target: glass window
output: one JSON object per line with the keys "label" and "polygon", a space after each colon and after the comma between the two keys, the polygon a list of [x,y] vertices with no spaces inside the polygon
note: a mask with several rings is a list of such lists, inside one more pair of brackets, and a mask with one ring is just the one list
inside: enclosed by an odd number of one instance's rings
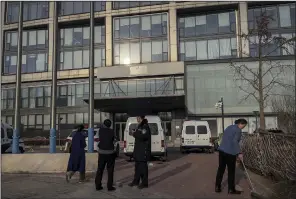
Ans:
{"label": "glass window", "polygon": [[152,54],[151,49],[151,42],[142,42],[142,51],[141,49],[142,53],[142,61],[143,63],[147,62],[151,62],[151,52]]}
{"label": "glass window", "polygon": [[44,30],[41,30],[37,31],[38,35],[38,39],[37,43],[41,45],[45,45],[46,36],[45,38],[46,31]]}
{"label": "glass window", "polygon": [[140,26],[139,21],[139,17],[134,17],[130,19],[130,37],[132,38],[139,37],[139,33],[141,32],[139,32]]}
{"label": "glass window", "polygon": [[210,14],[212,15],[207,15],[207,33],[218,33],[218,15],[216,14]]}
{"label": "glass window", "polygon": [[84,120],[83,119],[83,113],[76,113],[76,123],[79,124],[83,124]]}
{"label": "glass window", "polygon": [[196,60],[196,45],[195,41],[188,41],[190,42],[185,42],[185,48],[186,56],[186,60]]}
{"label": "glass window", "polygon": [[37,36],[36,35],[36,31],[30,31],[28,32],[29,36],[29,46],[35,46],[36,44]]}
{"label": "glass window", "polygon": [[161,15],[152,15],[151,18],[151,26],[152,36],[158,36],[162,35],[162,24]]}
{"label": "glass window", "polygon": [[72,52],[64,52],[64,65],[63,69],[72,69]]}
{"label": "glass window", "polygon": [[35,115],[29,115],[28,125],[35,125]]}
{"label": "glass window", "polygon": [[141,19],[141,36],[144,37],[150,37],[151,35],[151,25],[150,16],[142,16]]}
{"label": "glass window", "polygon": [[64,45],[67,46],[72,46],[73,38],[73,29],[69,28],[71,29],[65,29],[64,34],[65,32],[64,39],[65,37],[64,41]]}
{"label": "glass window", "polygon": [[286,6],[279,6],[280,23],[280,26],[283,27],[290,27],[291,25],[290,11],[290,7],[288,5]]}
{"label": "glass window", "polygon": [[200,134],[207,134],[207,127],[205,126],[197,126],[197,133]]}
{"label": "glass window", "polygon": [[185,18],[185,37],[191,36],[195,36],[195,17],[189,17]]}
{"label": "glass window", "polygon": [[215,59],[219,58],[219,41],[217,40],[209,40],[208,43],[208,58],[211,59]]}
{"label": "glass window", "polygon": [[37,54],[36,67],[36,72],[40,72],[45,71],[45,54]]}
{"label": "glass window", "polygon": [[129,49],[129,43],[125,43],[127,44],[120,44],[120,64],[130,64],[130,60]]}
{"label": "glass window", "polygon": [[83,68],[88,68],[89,66],[89,50],[84,50],[83,53]]}
{"label": "glass window", "polygon": [[11,35],[11,46],[17,46],[18,44],[17,45],[18,40],[18,36],[17,32],[12,32]]}
{"label": "glass window", "polygon": [[219,32],[229,32],[230,28],[230,22],[229,13],[222,13],[218,14]]}
{"label": "glass window", "polygon": [[96,26],[95,29],[95,43],[102,43],[102,36],[101,38],[102,32],[102,27],[100,26]]}
{"label": "glass window", "polygon": [[[83,45],[89,45],[90,33],[90,28],[88,27],[84,27],[83,30]],[[97,35],[96,32],[96,28],[98,27],[95,27],[95,41],[96,39]]]}
{"label": "glass window", "polygon": [[230,39],[220,39],[219,42],[220,51],[220,55],[222,58],[225,57],[231,57],[231,44]]}
{"label": "glass window", "polygon": [[195,134],[195,126],[186,126],[185,129],[185,133],[188,134]]}
{"label": "glass window", "polygon": [[131,56],[130,61],[132,63],[140,63],[140,44],[138,43],[131,43],[130,46],[131,53],[129,54],[131,55],[130,58]]}
{"label": "glass window", "polygon": [[67,120],[68,124],[75,124],[75,115],[73,114],[67,114]]}
{"label": "glass window", "polygon": [[196,42],[197,56],[197,60],[206,60],[207,58],[207,41],[198,41]]}
{"label": "glass window", "polygon": [[80,50],[78,51],[74,51],[74,56],[73,54],[74,58],[74,68],[82,68],[82,51]]}
{"label": "glass window", "polygon": [[26,31],[23,32],[23,36],[22,40],[23,38],[22,42],[22,46],[27,46],[28,44],[27,43],[27,39],[28,35]]}
{"label": "glass window", "polygon": [[206,20],[206,16],[196,16],[196,27],[195,25],[197,35],[205,34],[207,29]]}
{"label": "glass window", "polygon": [[83,35],[82,28],[74,28],[73,37],[73,45],[79,46],[82,45]]}
{"label": "glass window", "polygon": [[129,38],[129,31],[130,33],[129,29],[130,31],[129,22],[129,18],[121,18],[120,21],[120,38]]}
{"label": "glass window", "polygon": [[162,61],[162,41],[152,41],[152,50],[153,48],[152,55],[152,62],[157,62]]}
{"label": "glass window", "polygon": [[158,135],[158,127],[157,123],[148,123],[149,129],[150,127],[151,135]]}

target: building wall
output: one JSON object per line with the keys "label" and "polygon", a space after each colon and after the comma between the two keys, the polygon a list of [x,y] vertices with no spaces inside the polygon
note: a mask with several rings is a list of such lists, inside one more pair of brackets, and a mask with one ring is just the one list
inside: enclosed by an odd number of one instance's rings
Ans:
{"label": "building wall", "polygon": [[[100,34],[102,40],[96,44],[95,58],[101,57],[100,61],[95,61],[97,79],[128,78],[146,78],[150,76],[160,76],[183,75],[185,65],[191,65],[195,69],[201,66],[190,62],[206,58],[215,62],[223,59],[249,57],[253,48],[248,41],[240,39],[239,35],[249,33],[249,24],[253,23],[250,13],[254,13],[257,8],[252,11],[253,5],[246,2],[188,2],[129,2],[116,2],[116,6],[109,2],[95,2],[95,10],[96,26],[105,26],[95,34]],[[28,31],[39,29],[48,31],[45,37],[46,48],[42,48],[43,40],[35,41],[34,50],[29,43],[23,53],[36,54],[41,51],[47,51],[46,61],[35,61],[36,68],[45,65],[44,69],[32,72],[27,71],[22,74],[23,89],[30,87],[50,87],[52,72],[53,41],[53,33],[54,1],[42,4],[34,11],[36,2],[27,2],[25,13],[26,17],[23,26]],[[70,45],[59,47],[57,60],[65,59],[71,52],[72,68],[67,68],[65,62],[60,63],[58,67],[64,69],[58,71],[58,78],[61,85],[86,84],[89,73],[87,56],[88,42],[84,43],[84,33],[84,29],[79,37],[83,38],[83,43],[77,46],[75,42]],[[130,16],[140,16],[159,15],[159,12],[168,16],[162,26],[162,36],[136,38],[132,37],[117,40],[113,39],[116,29],[114,19],[129,19],[130,28],[134,25]],[[142,43],[150,41],[152,46],[160,40],[164,40],[162,48],[162,59],[156,56],[155,63],[147,62],[141,57],[139,62],[127,67],[120,62],[116,62],[115,57],[118,44],[134,43]],[[75,28],[81,28],[83,23],[87,28],[89,16],[89,8],[87,2],[64,2],[59,11],[59,29],[65,29],[73,28],[72,34],[76,35]],[[33,122],[26,121],[27,126],[37,127],[47,131],[49,109],[49,104],[45,103],[51,95],[44,88],[41,97],[32,93],[35,103],[31,107],[21,109],[22,114],[28,118],[35,118]],[[65,119],[61,122],[71,123],[87,121],[88,108],[84,103],[68,107],[59,107],[57,111]],[[215,101],[221,95],[205,93],[212,98],[206,102],[196,101],[190,101],[190,93],[188,93],[187,101],[190,112],[215,115],[217,111],[212,109],[210,104]],[[11,11],[10,18],[14,23],[5,23],[5,2],[1,2],[1,19],[0,26],[1,46],[7,46],[3,43],[6,31],[15,32],[18,26],[16,14]],[[15,45],[13,50],[0,48],[1,82],[7,88],[13,88],[16,80],[15,74],[3,74],[4,57],[2,53],[15,54]],[[295,20],[282,16],[285,21],[277,19],[279,25],[272,31],[287,34],[293,33],[295,25]],[[291,12],[291,16],[295,16],[295,4],[283,7],[275,6],[271,10],[280,15]],[[202,81],[203,74],[210,78],[216,77],[218,75],[210,75],[206,70],[197,73],[193,70],[192,75],[201,79],[195,81]],[[13,120],[13,109],[5,109],[2,113],[6,120]],[[107,114],[97,112],[95,117],[98,121],[111,116]],[[212,46],[217,43],[216,49],[220,48],[225,50],[218,53],[208,49],[208,45]],[[176,128],[183,118],[177,118],[176,125],[172,125],[172,131],[180,131]],[[77,65],[75,53],[82,55],[82,61]],[[72,86],[67,86],[67,98],[72,95]],[[13,108],[13,95],[1,98],[10,101]],[[34,37],[34,33],[27,33],[27,43]],[[250,101],[248,106],[241,106],[242,109],[255,108]],[[211,32],[198,32],[206,26],[210,28]],[[152,53],[160,50],[154,47],[148,54],[152,60]],[[38,98],[42,98],[44,105],[38,107]],[[239,109],[234,108],[233,110],[228,109],[228,113],[236,113]],[[232,97],[227,103],[238,103]],[[26,62],[29,66],[30,57],[25,57]],[[188,89],[194,89],[190,86],[190,79],[188,79]],[[221,74],[227,75],[225,70],[220,70]],[[82,95],[88,95],[85,87]],[[205,92],[207,87],[198,87]],[[45,10],[46,16],[39,10]],[[216,93],[221,89],[214,88]],[[74,87],[75,92],[81,92]],[[196,33],[193,36],[187,33]],[[134,49],[129,48],[130,53]],[[27,96],[26,91],[23,98]],[[10,2],[16,5],[17,2]],[[66,44],[65,39],[62,44]],[[284,55],[281,51],[280,55]]]}

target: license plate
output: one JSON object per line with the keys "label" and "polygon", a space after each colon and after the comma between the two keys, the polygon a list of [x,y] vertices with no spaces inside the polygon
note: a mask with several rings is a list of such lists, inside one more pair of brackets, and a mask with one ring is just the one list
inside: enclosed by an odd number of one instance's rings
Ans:
{"label": "license plate", "polygon": [[185,143],[190,144],[194,144],[194,141],[188,141]]}

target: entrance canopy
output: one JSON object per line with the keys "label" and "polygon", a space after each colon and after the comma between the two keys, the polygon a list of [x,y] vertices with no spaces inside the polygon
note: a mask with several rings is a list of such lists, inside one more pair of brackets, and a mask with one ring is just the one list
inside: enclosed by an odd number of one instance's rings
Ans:
{"label": "entrance canopy", "polygon": [[[177,109],[181,109],[185,108],[185,95],[174,95],[170,96],[170,95],[165,96],[161,96],[139,97],[131,97],[127,96],[123,97],[108,97],[98,98],[94,99],[94,108],[103,112],[118,113],[128,113],[132,115],[137,115],[161,112],[168,112]],[[85,103],[89,103],[89,99],[84,99]]]}

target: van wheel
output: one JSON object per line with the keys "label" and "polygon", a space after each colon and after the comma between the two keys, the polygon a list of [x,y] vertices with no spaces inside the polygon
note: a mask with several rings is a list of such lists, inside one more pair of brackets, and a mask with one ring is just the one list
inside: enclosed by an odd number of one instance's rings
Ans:
{"label": "van wheel", "polygon": [[183,154],[185,154],[185,152],[180,146],[180,152]]}

